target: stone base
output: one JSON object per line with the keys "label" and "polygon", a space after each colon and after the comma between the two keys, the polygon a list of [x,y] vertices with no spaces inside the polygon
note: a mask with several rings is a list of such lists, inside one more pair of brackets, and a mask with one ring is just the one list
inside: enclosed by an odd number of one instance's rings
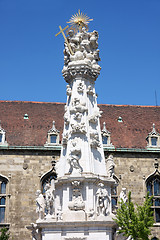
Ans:
{"label": "stone base", "polygon": [[[111,240],[113,239],[113,235],[115,232],[116,225],[114,221],[110,221],[82,221],[80,222],[76,221],[64,222],[66,221],[61,221],[49,223],[50,222],[37,223],[35,226],[36,231],[39,235],[41,237],[36,239],[44,240],[54,240],[52,239],[59,240]],[[27,228],[33,231],[33,227],[29,226]],[[78,214],[78,210],[76,213]]]}
{"label": "stone base", "polygon": [[68,222],[75,221],[86,221],[87,217],[85,212],[82,210],[78,210],[80,211],[67,211],[67,212],[63,214],[63,221],[67,222],[68,220]]}

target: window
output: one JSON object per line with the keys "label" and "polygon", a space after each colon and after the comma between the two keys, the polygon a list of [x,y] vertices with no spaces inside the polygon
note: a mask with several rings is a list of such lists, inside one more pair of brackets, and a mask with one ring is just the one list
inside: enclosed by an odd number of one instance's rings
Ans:
{"label": "window", "polygon": [[114,175],[113,174],[113,179],[114,179],[116,184],[115,185],[115,186],[111,188],[111,197],[112,207],[112,211],[115,215],[117,209],[118,199],[117,186],[119,185],[119,181],[117,177]]}
{"label": "window", "polygon": [[102,136],[102,140],[103,144],[107,144],[108,142],[108,137],[106,136]]}
{"label": "window", "polygon": [[7,179],[3,178],[5,177],[0,176],[0,223],[5,223],[6,221],[6,200],[7,196],[6,193]]}
{"label": "window", "polygon": [[111,136],[110,138],[111,133],[106,129],[106,125],[104,121],[103,126],[103,128],[101,132],[102,138],[102,143],[107,147],[109,147],[114,148],[114,147],[111,142]]}
{"label": "window", "polygon": [[155,124],[153,124],[152,130],[148,135],[146,139],[148,143],[147,146],[147,148],[160,148],[160,135],[156,130],[155,128]]}
{"label": "window", "polygon": [[157,146],[157,138],[155,137],[151,137],[151,145],[153,146]]}
{"label": "window", "polygon": [[56,143],[57,141],[57,135],[50,135],[50,143]]}
{"label": "window", "polygon": [[0,134],[0,142],[2,142],[2,134]]}
{"label": "window", "polygon": [[53,121],[53,123],[52,127],[48,132],[47,140],[45,145],[43,146],[47,147],[52,146],[56,144],[59,144],[59,132],[55,127],[55,121]]}
{"label": "window", "polygon": [[155,222],[160,223],[160,176],[157,174],[154,175],[156,176],[152,176],[147,182],[147,191],[148,191],[150,196],[154,195],[153,196],[153,206],[152,206],[154,214]]}

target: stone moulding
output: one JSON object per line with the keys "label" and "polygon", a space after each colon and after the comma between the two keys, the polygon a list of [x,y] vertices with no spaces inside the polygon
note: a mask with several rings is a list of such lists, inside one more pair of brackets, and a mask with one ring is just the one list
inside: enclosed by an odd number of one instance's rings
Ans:
{"label": "stone moulding", "polygon": [[84,64],[79,64],[71,66],[70,65],[67,69],[63,69],[62,72],[63,76],[67,83],[68,83],[72,82],[70,81],[76,78],[75,77],[77,78],[79,76],[82,78],[88,78],[93,81],[97,81],[96,80],[100,73],[100,69],[95,69],[91,67],[87,64],[82,63]]}

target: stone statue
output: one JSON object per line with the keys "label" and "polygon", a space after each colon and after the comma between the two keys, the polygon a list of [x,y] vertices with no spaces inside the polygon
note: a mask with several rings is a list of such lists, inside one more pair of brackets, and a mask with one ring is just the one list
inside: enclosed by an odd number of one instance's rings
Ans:
{"label": "stone statue", "polygon": [[88,216],[89,220],[95,220],[95,212],[93,208],[90,208],[89,211]]}
{"label": "stone statue", "polygon": [[97,148],[101,146],[100,143],[99,136],[97,130],[93,130],[91,131],[90,132],[90,144],[92,148]]}
{"label": "stone statue", "polygon": [[56,215],[56,219],[57,221],[61,221],[62,219],[62,210],[60,205],[57,209]]}
{"label": "stone statue", "polygon": [[78,211],[79,210],[84,210],[85,206],[85,204],[82,198],[81,190],[81,186],[79,185],[81,185],[80,181],[73,181],[72,184],[72,189],[73,187],[72,194],[72,200],[69,204],[68,206],[70,210]]}
{"label": "stone statue", "polygon": [[122,188],[122,191],[120,193],[120,198],[119,196],[121,202],[122,199],[125,204],[127,201],[126,188]]}
{"label": "stone statue", "polygon": [[[65,76],[65,71],[67,71],[71,64],[72,65],[83,64],[87,64],[98,71],[100,70],[100,66],[98,65],[98,61],[100,61],[99,55],[98,44],[98,32],[96,31],[91,32],[93,33],[89,33],[83,26],[80,31],[76,33],[74,33],[71,29],[68,33],[68,38],[67,36],[68,45],[65,41],[64,48],[65,46],[64,53],[64,67],[62,72]],[[72,55],[70,51],[68,44],[69,44],[72,50]]]}
{"label": "stone statue", "polygon": [[37,190],[36,193],[36,207],[37,205],[36,211],[38,214],[38,220],[42,220],[44,217],[45,203],[44,197],[43,196],[40,190]]}
{"label": "stone statue", "polygon": [[114,162],[113,155],[109,155],[109,157],[107,159],[107,173],[109,177],[113,177],[115,165]]}
{"label": "stone statue", "polygon": [[66,92],[69,97],[72,93],[72,91],[69,85],[67,85],[66,88]]}
{"label": "stone statue", "polygon": [[82,93],[84,89],[84,86],[82,82],[81,81],[78,85],[77,90],[77,92]]}
{"label": "stone statue", "polygon": [[31,231],[33,240],[41,240],[41,235],[39,229],[37,228],[37,224],[31,223]]}
{"label": "stone statue", "polygon": [[97,214],[100,215],[106,216],[108,214],[109,200],[108,193],[106,189],[104,189],[104,185],[103,183],[99,183],[98,187],[99,185],[99,187],[96,193],[97,199]]}
{"label": "stone statue", "polygon": [[45,195],[46,207],[47,215],[52,215],[54,211],[54,200],[53,189],[52,191],[51,186],[48,182],[45,186]]}
{"label": "stone statue", "polygon": [[81,156],[81,149],[78,147],[76,142],[72,142],[72,146],[73,146],[71,150],[70,157],[69,155],[68,161],[70,165],[70,169],[69,172],[73,175],[80,175],[83,169],[82,168],[79,163],[79,160]]}

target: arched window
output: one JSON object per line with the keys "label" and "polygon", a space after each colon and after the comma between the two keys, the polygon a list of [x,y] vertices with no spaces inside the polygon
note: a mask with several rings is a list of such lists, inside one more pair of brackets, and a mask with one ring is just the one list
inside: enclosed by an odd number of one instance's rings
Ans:
{"label": "arched window", "polygon": [[44,179],[43,177],[42,184],[42,194],[46,193],[45,192],[45,187],[47,183],[50,183],[51,186],[53,181],[51,181],[56,179],[56,174],[55,173],[51,173],[46,176],[45,177]]}
{"label": "arched window", "polygon": [[0,223],[5,223],[6,221],[6,205],[7,195],[6,191],[7,185],[8,180],[4,177],[0,175]]}
{"label": "arched window", "polygon": [[150,240],[158,240],[158,238],[154,237]]}
{"label": "arched window", "polygon": [[153,196],[153,205],[152,207],[153,209],[155,222],[159,223],[160,221],[160,175],[158,173],[160,172],[156,172],[156,173],[149,177],[146,183],[147,188],[147,192],[148,191],[150,196]]}
{"label": "arched window", "polygon": [[119,184],[119,179],[114,175],[113,174],[113,179],[114,179],[116,184],[115,185],[115,186],[111,188],[111,194],[112,208],[112,212],[115,213],[116,213],[118,201],[118,198],[117,187]]}

